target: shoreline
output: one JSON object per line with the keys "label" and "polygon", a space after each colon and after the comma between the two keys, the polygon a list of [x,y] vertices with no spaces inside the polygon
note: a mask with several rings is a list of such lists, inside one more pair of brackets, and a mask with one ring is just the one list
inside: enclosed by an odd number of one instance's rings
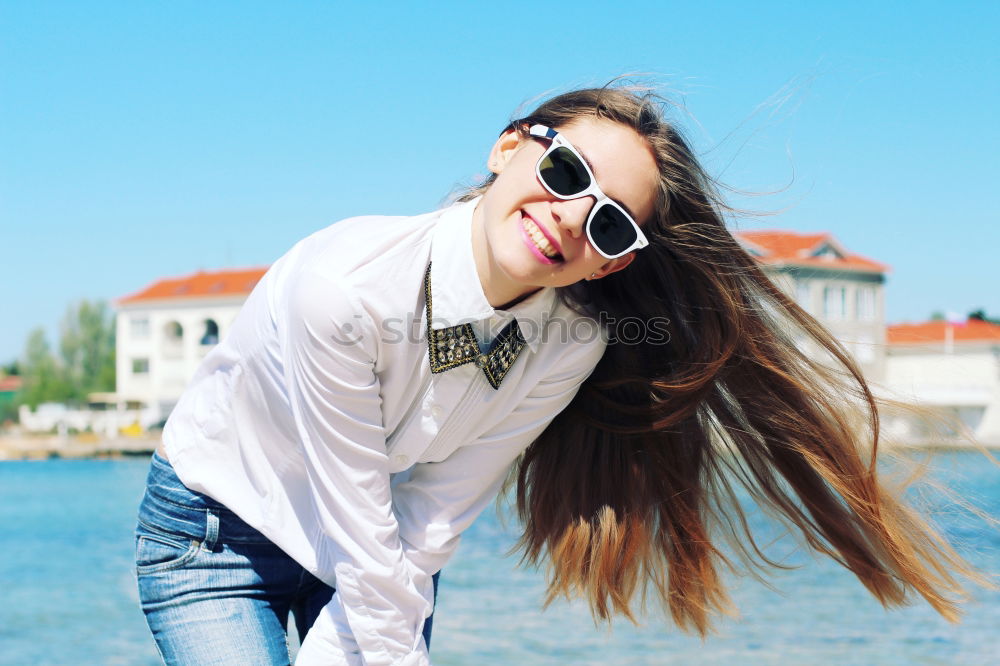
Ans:
{"label": "shoreline", "polygon": [[[46,436],[0,435],[0,462],[13,461],[63,459],[102,459],[151,456],[161,440],[159,435],[148,436],[106,438],[88,434],[69,436],[50,435]],[[963,439],[953,441],[935,442],[885,443],[884,449],[894,451],[982,451],[1000,452],[1000,443],[994,442],[976,444]]]}
{"label": "shoreline", "polygon": [[0,462],[7,461],[62,459],[102,459],[152,455],[160,440],[160,436],[123,437],[109,438],[86,434],[73,436],[46,436],[0,435]]}

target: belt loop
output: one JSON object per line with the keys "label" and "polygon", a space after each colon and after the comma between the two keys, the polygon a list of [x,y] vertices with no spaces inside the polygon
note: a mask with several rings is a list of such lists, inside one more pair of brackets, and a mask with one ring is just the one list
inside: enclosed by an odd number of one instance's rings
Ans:
{"label": "belt loop", "polygon": [[204,549],[210,551],[214,551],[219,535],[219,518],[215,509],[206,509],[206,515],[207,521],[205,538],[203,544]]}

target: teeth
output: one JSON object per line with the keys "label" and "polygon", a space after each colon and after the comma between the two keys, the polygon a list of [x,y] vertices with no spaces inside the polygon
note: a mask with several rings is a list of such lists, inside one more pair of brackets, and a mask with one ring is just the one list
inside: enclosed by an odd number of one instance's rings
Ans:
{"label": "teeth", "polygon": [[523,217],[523,223],[525,228],[531,238],[542,254],[551,259],[557,256],[558,254],[538,227],[531,218]]}

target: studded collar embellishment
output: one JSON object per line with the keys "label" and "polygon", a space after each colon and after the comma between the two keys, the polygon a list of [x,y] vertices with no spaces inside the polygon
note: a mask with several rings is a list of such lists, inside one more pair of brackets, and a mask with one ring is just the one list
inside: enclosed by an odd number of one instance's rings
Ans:
{"label": "studded collar embellishment", "polygon": [[481,352],[472,326],[468,323],[435,331],[432,326],[431,267],[428,265],[424,279],[425,305],[429,360],[432,373],[440,373],[472,362],[482,370],[487,380],[494,389],[498,389],[501,383],[526,343],[521,333],[516,319],[512,320],[494,340],[486,353]]}

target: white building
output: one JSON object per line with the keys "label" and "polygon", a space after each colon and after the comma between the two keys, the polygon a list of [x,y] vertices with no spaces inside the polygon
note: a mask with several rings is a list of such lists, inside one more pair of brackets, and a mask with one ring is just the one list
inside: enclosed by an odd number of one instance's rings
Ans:
{"label": "white building", "polygon": [[[980,443],[993,446],[1000,445],[1000,325],[973,319],[962,322],[936,321],[891,325],[888,330],[888,359],[885,384],[895,397],[934,409],[964,426]],[[940,437],[942,433],[929,431],[915,419],[896,416],[891,422],[894,433],[913,441]]]}
{"label": "white building", "polygon": [[183,277],[160,280],[141,290],[117,301],[116,374],[119,409],[141,409],[141,425],[148,426],[164,419],[173,408],[204,355],[225,335],[246,298],[267,269],[248,269],[197,273]]}
{"label": "white building", "polygon": [[747,250],[754,256],[776,283],[804,309],[816,318],[850,350],[868,379],[877,382],[885,376],[885,332],[884,283],[888,266],[849,252],[830,233],[800,234],[791,231],[739,231],[736,236]]}

